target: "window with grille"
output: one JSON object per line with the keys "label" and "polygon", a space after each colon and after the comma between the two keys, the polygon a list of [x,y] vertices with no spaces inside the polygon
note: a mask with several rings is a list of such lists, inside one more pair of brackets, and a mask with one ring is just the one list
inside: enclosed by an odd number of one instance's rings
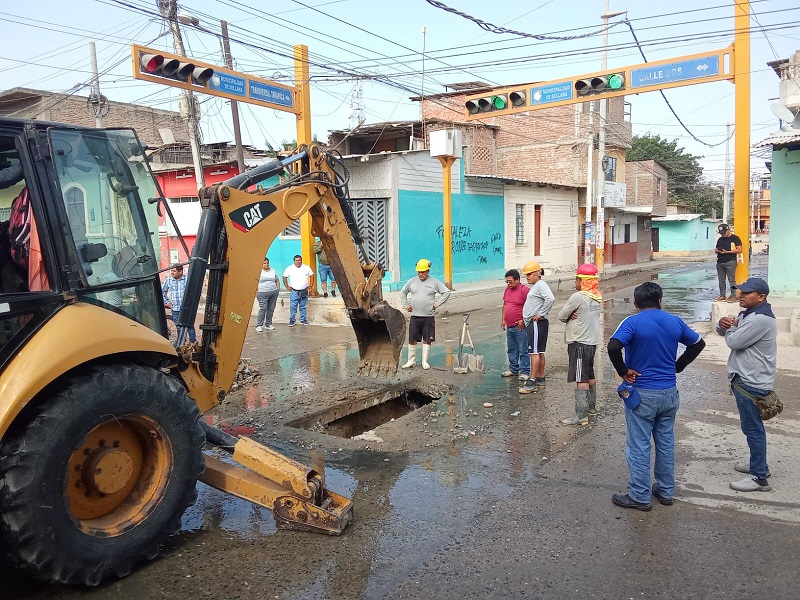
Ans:
{"label": "window with grille", "polygon": [[295,220],[289,227],[285,228],[281,234],[281,237],[300,237],[301,233],[301,228],[299,220]]}
{"label": "window with grille", "polygon": [[612,182],[616,181],[616,175],[617,159],[614,157],[606,156],[604,160],[605,174],[605,181],[609,181]]}
{"label": "window with grille", "polygon": [[515,221],[515,245],[524,245],[525,241],[525,233],[524,212],[525,204],[516,204]]}

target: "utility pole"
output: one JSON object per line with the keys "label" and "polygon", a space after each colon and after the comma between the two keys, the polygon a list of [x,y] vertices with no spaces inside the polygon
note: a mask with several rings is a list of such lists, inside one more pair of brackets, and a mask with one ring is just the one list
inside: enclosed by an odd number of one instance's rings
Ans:
{"label": "utility pole", "polygon": [[[238,103],[235,99],[230,101],[231,108],[234,136],[235,140],[238,169],[240,174],[245,172],[245,168],[244,155],[242,143]],[[225,63],[228,68],[233,69],[233,63],[228,34],[227,21],[220,20]]]}
{"label": "utility pole", "polygon": [[[595,263],[599,272],[603,272],[604,262],[605,228],[605,217],[603,203],[603,198],[605,190],[605,134],[608,112],[608,100],[604,97],[600,102],[598,157],[597,182],[597,213]],[[601,69],[605,71],[607,67],[608,27],[608,20],[613,17],[625,14],[625,11],[610,12],[609,0],[605,0],[605,8],[601,17],[604,27]]]}
{"label": "utility pole", "polygon": [[592,214],[594,197],[593,193],[594,169],[594,142],[595,144],[593,102],[589,101],[588,105],[589,109],[589,142],[588,147],[587,170],[588,171],[585,212],[584,256],[584,263],[594,263],[594,255],[591,247],[595,237],[592,232],[593,222]]}
{"label": "utility pole", "polygon": [[731,126],[729,122],[726,126],[726,132],[725,163],[724,175],[723,198],[723,222],[727,224],[729,223],[730,198],[730,170],[729,147],[731,135],[730,132]]}
{"label": "utility pole", "polygon": [[107,114],[108,110],[107,99],[100,93],[99,76],[97,64],[96,48],[94,42],[90,42],[90,54],[92,73],[92,92],[89,98],[89,102],[91,106],[90,112],[94,114],[96,127],[100,128],[103,127],[103,117]]}
{"label": "utility pole", "polygon": [[[199,130],[195,108],[195,99],[192,91],[184,90],[181,95],[185,103],[190,145],[192,153],[196,181],[198,190],[205,186],[204,175],[200,152]],[[177,0],[156,0],[157,5],[164,19],[169,23],[173,37],[175,54],[186,56],[181,35],[177,13]]]}

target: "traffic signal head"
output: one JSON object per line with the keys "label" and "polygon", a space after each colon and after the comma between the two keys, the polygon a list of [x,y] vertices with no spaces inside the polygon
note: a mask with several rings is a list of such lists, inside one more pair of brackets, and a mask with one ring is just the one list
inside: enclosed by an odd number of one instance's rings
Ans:
{"label": "traffic signal head", "polygon": [[198,85],[203,86],[210,80],[214,73],[213,68],[200,67],[189,61],[182,61],[178,58],[172,56],[159,54],[148,54],[142,53],[140,56],[140,70],[148,74],[156,76],[160,76]]}
{"label": "traffic signal head", "polygon": [[605,92],[621,90],[625,89],[625,75],[622,73],[612,73],[605,75],[597,76],[585,79],[576,80],[574,85],[576,94],[580,96],[599,94]]}
{"label": "traffic signal head", "polygon": [[476,99],[469,100],[464,104],[469,114],[474,115],[480,113],[486,113],[506,109],[508,106],[508,94],[497,94]]}
{"label": "traffic signal head", "polygon": [[519,107],[526,106],[527,101],[526,90],[512,91],[509,96],[512,107]]}

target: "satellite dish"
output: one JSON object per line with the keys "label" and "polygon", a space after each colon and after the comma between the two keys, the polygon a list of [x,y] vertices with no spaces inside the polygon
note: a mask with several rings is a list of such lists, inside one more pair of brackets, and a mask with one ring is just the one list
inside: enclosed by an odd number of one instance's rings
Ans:
{"label": "satellite dish", "polygon": [[797,115],[794,111],[783,105],[778,103],[773,103],[769,106],[774,115],[778,117],[782,121],[786,123],[792,123],[795,119]]}

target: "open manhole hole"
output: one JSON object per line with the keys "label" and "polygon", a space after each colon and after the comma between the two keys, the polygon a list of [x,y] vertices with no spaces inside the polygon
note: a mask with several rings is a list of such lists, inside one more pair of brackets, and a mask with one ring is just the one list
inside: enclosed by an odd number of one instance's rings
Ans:
{"label": "open manhole hole", "polygon": [[428,390],[405,389],[388,391],[378,395],[353,399],[337,406],[290,422],[289,426],[320,432],[339,437],[350,438],[371,430],[381,425],[400,418],[439,399],[442,395],[439,391]]}

